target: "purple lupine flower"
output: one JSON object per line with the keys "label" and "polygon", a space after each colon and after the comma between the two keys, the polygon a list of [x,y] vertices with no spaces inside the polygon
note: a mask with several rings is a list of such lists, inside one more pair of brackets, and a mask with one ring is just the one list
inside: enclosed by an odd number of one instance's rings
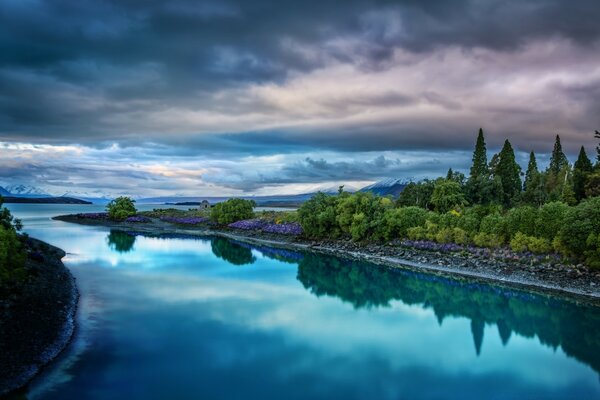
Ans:
{"label": "purple lupine flower", "polygon": [[295,222],[291,222],[293,223],[289,223],[273,224],[273,223],[265,225],[262,229],[263,232],[280,234],[287,235],[300,235],[304,232],[300,224]]}
{"label": "purple lupine flower", "polygon": [[127,218],[125,221],[125,222],[132,223],[148,223],[152,220],[144,216],[138,215],[135,216],[132,216]]}
{"label": "purple lupine flower", "polygon": [[82,213],[76,214],[76,218],[81,219],[86,219],[101,220],[108,219],[108,214],[104,212],[101,212],[97,213]]}
{"label": "purple lupine flower", "polygon": [[256,218],[254,219],[242,220],[234,222],[228,225],[229,228],[245,230],[260,230],[269,223],[265,220]]}
{"label": "purple lupine flower", "polygon": [[163,216],[159,218],[163,221],[177,224],[188,225],[194,225],[208,222],[210,218],[206,217],[177,217]]}

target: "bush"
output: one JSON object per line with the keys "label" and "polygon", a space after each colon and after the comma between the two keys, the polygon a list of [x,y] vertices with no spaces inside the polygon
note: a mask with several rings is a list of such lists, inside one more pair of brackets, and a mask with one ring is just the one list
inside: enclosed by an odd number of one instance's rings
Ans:
{"label": "bush", "polygon": [[350,234],[355,241],[369,239],[379,239],[383,237],[385,229],[382,229],[381,225],[384,220],[384,214],[386,209],[390,209],[393,205],[392,201],[387,198],[376,196],[370,192],[361,192],[354,194],[346,194],[340,197],[336,208],[337,222],[342,233]]}
{"label": "bush", "polygon": [[107,212],[110,219],[115,220],[124,220],[128,218],[137,214],[137,211],[134,205],[135,201],[128,197],[123,196],[112,200],[106,207]]}
{"label": "bush", "polygon": [[453,209],[460,208],[467,204],[465,197],[460,184],[452,180],[440,180],[435,183],[433,192],[431,196],[431,202],[436,211],[443,213],[447,212]]}
{"label": "bush", "polygon": [[336,210],[338,202],[338,196],[333,196],[319,192],[303,204],[298,210],[298,218],[304,232],[308,237],[317,238],[335,238],[340,236],[340,231],[336,217]]}
{"label": "bush", "polygon": [[563,252],[580,260],[587,258],[593,258],[593,254],[588,252],[595,250],[589,248],[588,240],[592,234],[597,235],[600,231],[600,197],[596,197],[584,201],[575,207],[570,207],[565,214],[559,234],[560,241],[564,247]]}
{"label": "bush", "polygon": [[15,220],[8,209],[3,207],[3,200],[0,195],[0,286],[23,276],[24,272],[23,268],[27,257],[26,252],[18,232],[21,228],[21,224],[19,220]]}
{"label": "bush", "polygon": [[395,238],[404,238],[408,236],[408,232],[411,228],[424,226],[428,212],[420,207],[412,206],[410,207],[404,207],[386,210],[384,216],[384,222],[383,226],[385,239],[389,240]]}
{"label": "bush", "polygon": [[524,252],[529,251],[533,253],[540,254],[546,254],[551,252],[553,247],[551,243],[546,239],[529,236],[521,232],[517,232],[514,237],[510,242],[510,246],[513,251],[518,252]]}
{"label": "bush", "polygon": [[553,202],[543,205],[540,209],[535,224],[535,236],[547,239],[552,241],[562,228],[565,216],[569,206],[561,202]]}
{"label": "bush", "polygon": [[538,209],[531,206],[515,207],[508,211],[505,218],[506,218],[507,233],[509,237],[513,237],[518,231],[529,236],[534,236],[536,231],[535,227],[538,214]]}
{"label": "bush", "polygon": [[507,227],[506,220],[503,216],[498,213],[486,215],[482,220],[480,226],[480,233],[488,234],[489,235],[493,235],[502,240],[503,243],[506,239],[507,233]]}
{"label": "bush", "polygon": [[499,235],[481,232],[474,236],[473,240],[474,244],[480,247],[494,248],[498,248],[504,244],[504,239]]}
{"label": "bush", "polygon": [[221,225],[227,225],[240,220],[251,219],[254,217],[254,208],[256,205],[255,201],[236,198],[230,199],[223,202],[218,203],[211,208],[210,217],[211,221],[215,222]]}

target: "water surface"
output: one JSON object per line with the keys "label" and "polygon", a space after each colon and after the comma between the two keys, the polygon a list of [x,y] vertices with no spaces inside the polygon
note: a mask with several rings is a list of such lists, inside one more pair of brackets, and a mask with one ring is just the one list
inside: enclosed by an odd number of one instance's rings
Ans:
{"label": "water surface", "polygon": [[33,399],[119,399],[344,398],[394,399],[403,398],[600,398],[600,311],[555,298],[406,271],[383,268],[366,263],[345,261],[338,258],[252,246],[219,238],[186,239],[134,236],[123,232],[52,221],[50,215],[99,210],[99,206],[51,205],[9,205],[14,214],[23,218],[28,233],[64,249],[68,254],[64,261],[76,277],[82,295],[77,336],[63,357],[29,387],[22,397]]}

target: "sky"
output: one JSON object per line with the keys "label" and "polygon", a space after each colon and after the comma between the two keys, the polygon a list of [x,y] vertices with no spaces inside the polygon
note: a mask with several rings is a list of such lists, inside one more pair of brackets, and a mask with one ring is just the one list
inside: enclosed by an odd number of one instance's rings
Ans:
{"label": "sky", "polygon": [[0,185],[25,184],[41,187],[53,194],[164,196],[227,196],[301,193],[342,184],[357,188],[384,178],[417,179],[444,174],[449,167],[467,172],[478,128],[484,128],[490,157],[509,138],[523,167],[529,150],[538,153],[543,165],[558,133],[571,161],[584,144],[590,156],[595,156],[593,131],[600,128],[600,5],[597,0],[526,0],[510,2],[497,0],[299,1],[262,0],[202,1],[180,0],[0,0]]}

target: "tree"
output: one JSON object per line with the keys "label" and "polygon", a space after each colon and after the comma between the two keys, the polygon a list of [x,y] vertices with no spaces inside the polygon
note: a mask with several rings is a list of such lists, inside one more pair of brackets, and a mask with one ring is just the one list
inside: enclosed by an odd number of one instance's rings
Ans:
{"label": "tree", "polygon": [[313,238],[337,238],[341,233],[339,226],[336,219],[336,210],[338,202],[341,196],[333,196],[320,192],[313,196],[310,200],[304,202],[298,210],[298,217],[301,225],[306,236]]}
{"label": "tree", "polygon": [[520,194],[522,185],[520,176],[521,170],[515,159],[515,155],[512,147],[509,141],[506,140],[501,151],[498,156],[498,161],[495,173],[494,175],[501,179],[502,187],[502,203],[506,206],[511,206],[518,198]]}
{"label": "tree", "polygon": [[493,186],[493,182],[490,178],[490,174],[487,162],[487,153],[483,130],[480,128],[476,142],[476,144],[472,159],[473,161],[470,171],[470,175],[465,187],[466,197],[471,204],[487,204],[493,201],[493,194],[494,190]]}
{"label": "tree", "polygon": [[437,211],[441,213],[447,212],[453,209],[462,207],[467,204],[464,194],[458,182],[440,179],[436,182],[432,196],[431,201]]}
{"label": "tree", "polygon": [[432,209],[431,202],[431,196],[434,190],[435,182],[431,180],[426,179],[417,183],[411,182],[402,191],[397,201],[397,206],[415,206],[427,209]]}
{"label": "tree", "polygon": [[13,218],[9,210],[3,206],[3,199],[0,195],[0,287],[4,284],[8,284],[11,279],[20,276],[24,266],[26,258],[26,252],[18,232],[22,227],[20,221]]}
{"label": "tree", "polygon": [[558,175],[562,168],[569,164],[566,156],[562,150],[561,142],[559,135],[557,135],[555,141],[554,147],[552,153],[548,170],[552,175]]}
{"label": "tree", "polygon": [[593,170],[593,166],[585,151],[584,147],[582,146],[577,160],[574,165],[573,176],[573,189],[575,198],[577,202],[579,202],[586,197],[585,188],[586,190],[586,184],[589,176]]}
{"label": "tree", "polygon": [[[596,147],[597,155],[597,165],[599,165],[600,167],[600,145]],[[595,137],[596,139],[600,139],[600,132],[596,130],[595,133]]]}
{"label": "tree", "polygon": [[241,220],[254,218],[254,208],[256,205],[255,201],[237,198],[233,198],[216,204],[211,210],[210,219],[215,222],[221,225],[226,225]]}
{"label": "tree", "polygon": [[106,207],[107,212],[110,219],[117,220],[124,220],[129,217],[136,215],[137,211],[134,205],[135,201],[128,197],[122,196],[112,200]]}
{"label": "tree", "polygon": [[486,145],[484,137],[482,128],[480,128],[476,142],[475,150],[474,151],[472,160],[473,162],[470,171],[470,180],[482,175],[487,175],[488,171]]}
{"label": "tree", "polygon": [[545,203],[546,196],[544,190],[542,175],[538,170],[536,158],[534,152],[531,151],[528,166],[525,177],[523,194],[521,198],[523,203],[531,205],[540,206]]}

